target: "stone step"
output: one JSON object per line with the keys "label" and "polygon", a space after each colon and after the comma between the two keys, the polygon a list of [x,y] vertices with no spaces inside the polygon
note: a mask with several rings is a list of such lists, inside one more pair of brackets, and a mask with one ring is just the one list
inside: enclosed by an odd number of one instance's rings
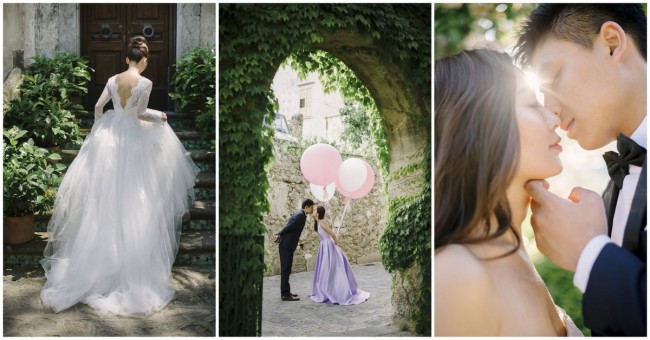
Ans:
{"label": "stone step", "polygon": [[201,171],[197,176],[195,183],[194,189],[195,199],[203,201],[216,201],[216,176],[215,172],[205,171]]}
{"label": "stone step", "polygon": [[[188,150],[192,159],[201,170],[202,171],[211,172],[215,172],[216,165],[215,164],[216,154],[215,150],[200,149],[198,150]],[[79,150],[75,149],[63,149],[57,152],[62,158],[62,162],[67,165],[69,165],[79,153]]]}
{"label": "stone step", "polygon": [[[215,230],[204,230],[202,231],[184,231],[181,236],[181,242],[177,256],[174,265],[215,265],[216,251]],[[36,232],[34,239],[26,244],[14,246],[4,245],[3,259],[5,267],[38,267],[47,243],[47,232]]]}
{"label": "stone step", "polygon": [[[216,204],[214,199],[204,201],[200,200],[196,200],[189,210],[190,218],[187,222],[183,222],[182,229],[184,231],[195,231],[216,230]],[[47,225],[51,216],[51,212],[35,215],[35,230],[38,232],[45,232],[47,229]]]}

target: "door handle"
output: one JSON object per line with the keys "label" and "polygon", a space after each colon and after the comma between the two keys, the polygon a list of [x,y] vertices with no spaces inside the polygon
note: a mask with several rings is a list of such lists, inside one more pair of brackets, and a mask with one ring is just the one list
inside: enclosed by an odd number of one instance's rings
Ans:
{"label": "door handle", "polygon": [[112,31],[109,24],[102,24],[100,30],[100,37],[103,39],[108,39],[112,37]]}
{"label": "door handle", "polygon": [[151,24],[145,24],[143,28],[142,33],[143,34],[145,38],[151,38],[155,33],[155,31]]}

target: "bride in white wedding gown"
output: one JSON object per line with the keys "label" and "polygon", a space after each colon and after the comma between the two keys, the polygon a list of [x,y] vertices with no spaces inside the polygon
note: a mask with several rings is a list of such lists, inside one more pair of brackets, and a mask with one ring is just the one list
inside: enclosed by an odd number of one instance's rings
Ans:
{"label": "bride in white wedding gown", "polygon": [[[171,301],[175,292],[168,282],[179,245],[182,218],[193,200],[193,186],[198,169],[169,125],[165,113],[146,108],[153,83],[140,75],[147,66],[148,49],[144,37],[131,38],[127,53],[128,70],[110,78],[95,108],[95,123],[75,159],[69,167],[58,191],[53,215],[48,225],[48,242],[42,263],[47,281],[41,292],[41,300],[57,313],[80,302],[88,304],[101,316],[109,314],[145,317],[161,309]],[[114,109],[102,114],[103,106],[111,99]]]}

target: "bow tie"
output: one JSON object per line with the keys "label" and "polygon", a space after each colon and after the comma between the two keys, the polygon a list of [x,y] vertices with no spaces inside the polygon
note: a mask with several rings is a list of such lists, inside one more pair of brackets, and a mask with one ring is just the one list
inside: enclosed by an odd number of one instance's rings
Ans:
{"label": "bow tie", "polygon": [[642,166],[646,155],[646,150],[631,139],[621,134],[617,137],[617,147],[619,153],[611,151],[606,152],[603,156],[604,159],[607,164],[608,172],[614,182],[619,190],[622,189],[624,177],[629,174],[629,165]]}

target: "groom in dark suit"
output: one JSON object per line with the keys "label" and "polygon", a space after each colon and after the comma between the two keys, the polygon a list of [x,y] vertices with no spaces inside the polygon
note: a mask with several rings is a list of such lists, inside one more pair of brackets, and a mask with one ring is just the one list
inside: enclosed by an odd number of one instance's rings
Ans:
{"label": "groom in dark suit", "polygon": [[281,266],[281,297],[282,301],[296,301],[300,300],[296,294],[291,293],[289,281],[289,277],[291,273],[294,253],[297,247],[299,239],[304,228],[307,216],[312,214],[314,202],[310,199],[307,199],[302,202],[302,209],[292,215],[287,224],[281,231],[275,234],[274,238],[274,242],[279,242],[279,251]]}
{"label": "groom in dark suit", "polygon": [[646,260],[647,248],[646,173],[647,125],[646,16],[641,4],[544,4],[535,9],[523,27],[523,32],[517,44],[516,56],[520,63],[533,68],[541,79],[544,105],[560,117],[562,128],[585,149],[594,150],[616,140],[618,151],[604,154],[611,180],[603,196],[583,188],[574,188],[567,201],[549,192],[546,181],[531,181],[525,186],[532,197],[532,222],[538,249],[560,267],[575,272],[574,283],[583,293],[583,318],[593,335],[622,336],[647,336],[647,287]]}

